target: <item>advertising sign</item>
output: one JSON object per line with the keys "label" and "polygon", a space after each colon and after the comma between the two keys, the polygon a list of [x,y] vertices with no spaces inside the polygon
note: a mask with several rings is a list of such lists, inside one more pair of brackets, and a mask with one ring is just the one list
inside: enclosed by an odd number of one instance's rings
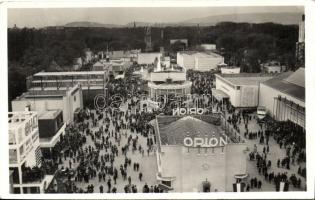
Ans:
{"label": "advertising sign", "polygon": [[193,137],[195,138],[189,137],[185,137],[183,141],[184,145],[184,146],[189,147],[202,147],[206,148],[213,147],[224,147],[228,142],[227,136],[224,137],[220,136],[219,138],[215,137],[204,137],[206,138],[198,137]]}

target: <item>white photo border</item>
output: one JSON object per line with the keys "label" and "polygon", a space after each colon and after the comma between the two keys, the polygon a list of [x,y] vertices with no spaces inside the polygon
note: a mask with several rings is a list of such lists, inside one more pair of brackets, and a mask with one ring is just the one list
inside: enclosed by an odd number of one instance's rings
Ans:
{"label": "white photo border", "polygon": [[[0,144],[1,159],[0,170],[0,198],[29,199],[89,199],[172,199],[313,199],[315,195],[314,192],[314,180],[315,161],[313,152],[315,152],[315,138],[312,132],[315,128],[315,107],[313,104],[315,97],[315,2],[311,0],[207,0],[209,1],[201,0],[169,0],[150,0],[146,1],[134,0],[83,1],[76,0],[70,1],[34,1],[4,2],[0,3],[0,81],[1,85],[0,90],[1,94],[0,103],[0,111],[1,115],[0,126],[2,129]],[[305,23],[306,29],[305,38],[305,64],[306,78],[305,82],[306,88],[306,147],[307,151],[306,155],[307,159],[307,192],[246,192],[242,193],[224,192],[200,193],[164,193],[144,194],[142,193],[92,194],[9,194],[9,171],[8,162],[9,158],[8,147],[8,123],[7,119],[8,105],[8,82],[7,39],[7,11],[11,8],[72,8],[95,7],[205,7],[207,6],[212,7],[221,6],[305,6]]]}

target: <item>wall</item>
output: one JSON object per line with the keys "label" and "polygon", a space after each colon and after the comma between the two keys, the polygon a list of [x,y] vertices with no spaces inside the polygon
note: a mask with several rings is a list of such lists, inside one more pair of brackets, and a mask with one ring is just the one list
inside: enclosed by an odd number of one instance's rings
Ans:
{"label": "wall", "polygon": [[274,102],[274,98],[279,96],[280,94],[281,96],[281,97],[285,98],[288,100],[292,101],[297,104],[298,104],[303,107],[305,107],[305,103],[304,102],[286,94],[272,88],[264,84],[260,84],[259,99],[259,105],[261,106],[265,106],[268,113],[268,114],[272,115],[273,111]]}
{"label": "wall", "polygon": [[259,97],[258,90],[258,86],[251,85],[249,86],[245,85],[247,86],[241,86],[240,92],[241,96],[240,97],[240,102],[239,107],[257,107],[258,105],[258,95]]}
{"label": "wall", "polygon": [[89,90],[84,90],[82,91],[83,105],[84,107],[88,105],[90,103],[92,103],[92,107],[94,104],[94,97],[99,94],[104,94],[104,90],[102,89],[91,89]]}
{"label": "wall", "polygon": [[224,74],[239,74],[240,72],[240,68],[221,68],[221,73]]}
{"label": "wall", "polygon": [[[31,99],[26,99],[16,100],[12,101],[12,110],[15,111],[24,111],[27,105],[31,105],[31,111],[35,111],[39,112],[39,114],[47,110],[54,110],[58,109],[63,110],[63,118],[65,123],[69,122],[73,120],[73,114],[76,108],[79,108],[83,106],[82,99],[83,98],[79,95],[82,93],[81,90],[77,90],[74,94],[70,96],[66,96],[58,98],[50,98],[52,97],[45,98],[38,98],[34,100],[35,99],[29,98]],[[76,97],[76,101],[74,101],[74,96]]]}
{"label": "wall", "polygon": [[137,59],[138,64],[150,64],[154,63],[154,62],[157,57],[159,60],[162,55],[161,53],[139,53],[138,56],[138,61]]}
{"label": "wall", "polygon": [[266,71],[269,73],[280,73],[281,71],[281,66],[266,66]]}
{"label": "wall", "polygon": [[207,154],[205,154],[205,148],[201,148],[199,156],[197,148],[190,148],[189,153],[187,152],[187,148],[183,146],[168,146],[164,145],[166,146],[162,146],[162,152],[165,152],[162,155],[162,176],[167,177],[176,176],[176,180],[172,183],[174,188],[174,192],[193,192],[202,191],[202,182],[207,179],[211,184],[211,191],[213,192],[215,188],[219,191],[225,191],[225,179],[224,181],[225,173],[225,153],[222,153],[222,147],[215,148],[214,154],[209,147],[207,151]]}
{"label": "wall", "polygon": [[177,53],[177,64],[182,67],[184,67],[188,70],[189,69],[194,69],[195,67],[195,57],[194,55],[190,55],[186,54]]}
{"label": "wall", "polygon": [[[264,84],[260,84],[259,99],[259,104],[260,106],[264,106],[266,108],[267,112],[270,116],[276,115],[277,112],[276,107],[277,107],[276,103],[277,102],[273,99],[276,98],[280,95],[282,98],[286,98],[287,100],[292,101],[296,104],[301,105],[299,106],[305,107],[305,102],[304,102],[286,94],[272,88]],[[279,119],[285,120],[288,119],[296,118],[296,113],[285,112],[285,113],[280,114]],[[301,124],[299,125],[304,126],[304,124]]]}
{"label": "wall", "polygon": [[45,111],[48,110],[60,109],[63,110],[63,102],[61,98],[45,98],[47,99],[42,98],[38,99],[40,98],[34,99],[30,98],[28,99],[14,100],[10,103],[12,103],[12,111],[24,111],[26,106],[29,105],[31,105],[31,111],[37,111],[40,115],[40,113]]}
{"label": "wall", "polygon": [[240,174],[245,174],[247,166],[246,167],[247,160],[246,162],[247,155],[243,152],[246,148],[246,144],[233,144],[231,143],[226,146],[226,160],[225,167],[226,175],[225,173],[226,187],[226,192],[233,192],[233,183],[237,182],[233,175]]}
{"label": "wall", "polygon": [[239,107],[240,103],[240,90],[235,89],[235,88],[230,85],[226,83],[222,80],[220,78],[216,78],[216,89],[222,90],[224,92],[230,97],[230,101],[233,106],[235,107]]}
{"label": "wall", "polygon": [[172,73],[161,72],[157,73],[151,73],[150,76],[150,81],[161,81],[166,82],[167,77],[168,78],[170,78],[174,81],[185,81],[186,79],[186,73],[177,73],[179,72]]}
{"label": "wall", "polygon": [[209,71],[217,68],[217,65],[225,61],[223,57],[196,57],[195,60],[195,69],[201,71]]}

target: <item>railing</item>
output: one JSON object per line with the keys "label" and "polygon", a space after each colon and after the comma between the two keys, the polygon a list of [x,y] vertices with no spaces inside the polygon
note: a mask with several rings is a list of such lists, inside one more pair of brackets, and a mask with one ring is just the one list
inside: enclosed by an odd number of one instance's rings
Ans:
{"label": "railing", "polygon": [[225,114],[221,113],[221,127],[224,128],[225,132],[226,135],[231,139],[233,143],[245,143],[246,141],[246,140],[233,126],[233,125],[228,122],[226,118]]}

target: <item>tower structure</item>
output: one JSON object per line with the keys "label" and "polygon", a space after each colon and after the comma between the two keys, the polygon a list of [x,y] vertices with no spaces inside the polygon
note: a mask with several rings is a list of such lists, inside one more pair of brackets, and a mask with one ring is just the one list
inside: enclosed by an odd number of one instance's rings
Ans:
{"label": "tower structure", "polygon": [[302,15],[302,19],[299,24],[299,35],[298,42],[296,42],[296,67],[304,67],[305,63],[305,15]]}
{"label": "tower structure", "polygon": [[147,52],[152,51],[152,47],[151,36],[151,27],[147,26],[149,27],[145,27],[145,36],[144,40],[146,45],[145,51]]}

